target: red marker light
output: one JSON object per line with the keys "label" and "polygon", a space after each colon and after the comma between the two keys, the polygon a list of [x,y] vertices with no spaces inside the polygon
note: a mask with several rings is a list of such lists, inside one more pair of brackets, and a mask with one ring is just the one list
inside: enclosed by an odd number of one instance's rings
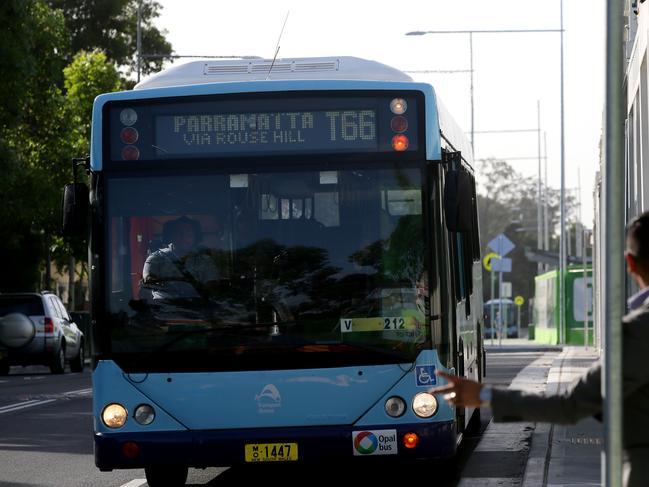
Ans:
{"label": "red marker light", "polygon": [[392,131],[399,133],[405,132],[407,130],[408,126],[408,122],[406,118],[402,116],[396,116],[392,118],[391,123],[391,127]]}
{"label": "red marker light", "polygon": [[124,160],[138,160],[140,155],[139,149],[136,147],[132,145],[128,145],[123,148],[121,152],[122,158]]}
{"label": "red marker light", "polygon": [[392,147],[395,151],[399,151],[399,152],[407,150],[409,143],[408,137],[402,134],[397,135],[393,136],[392,141]]}
{"label": "red marker light", "polygon": [[134,144],[138,140],[139,136],[137,129],[130,127],[125,127],[121,130],[120,137],[123,143],[128,144]]}
{"label": "red marker light", "polygon": [[127,442],[122,445],[122,453],[125,457],[129,459],[133,459],[137,457],[139,453],[139,446],[134,442]]}
{"label": "red marker light", "polygon": [[410,449],[414,448],[418,445],[419,439],[418,435],[415,433],[406,433],[403,437],[403,444],[405,448]]}

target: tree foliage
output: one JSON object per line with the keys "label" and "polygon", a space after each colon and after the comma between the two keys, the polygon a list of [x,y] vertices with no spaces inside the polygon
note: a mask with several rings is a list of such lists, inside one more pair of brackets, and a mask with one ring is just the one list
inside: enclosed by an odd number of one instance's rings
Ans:
{"label": "tree foliage", "polygon": [[[113,91],[120,87],[118,64],[130,70],[134,64],[137,0],[102,1],[98,0],[4,0],[0,5],[0,53],[3,61],[0,65],[0,158],[0,192],[3,202],[0,206],[0,257],[4,266],[0,279],[0,291],[37,289],[48,249],[56,247],[62,260],[64,251],[85,258],[85,251],[79,242],[65,242],[59,237],[61,188],[71,179],[71,157],[87,155],[89,148],[90,124],[93,100],[98,94]],[[172,50],[151,22],[158,14],[160,7],[157,2],[144,0],[143,6],[144,49],[159,50],[164,54]],[[157,65],[150,64],[144,69],[155,69]]]}
{"label": "tree foliage", "polygon": [[58,193],[52,186],[52,171],[60,146],[60,118],[59,113],[62,102],[62,94],[55,81],[60,79],[63,62],[60,54],[65,48],[65,28],[61,12],[53,11],[42,2],[35,0],[11,0],[0,4],[0,22],[3,26],[0,39],[3,58],[0,69],[1,82],[0,99],[7,109],[0,112],[0,166],[3,176],[0,181],[0,191],[3,196],[3,203],[0,207],[0,221],[8,223],[0,227],[0,257],[5,266],[0,276],[0,290],[13,289],[32,289],[36,286],[39,269],[44,254],[43,235],[53,228],[52,221]]}
{"label": "tree foliage", "polygon": [[75,136],[72,144],[76,154],[80,155],[88,153],[90,136],[93,102],[98,94],[116,91],[120,88],[120,80],[119,75],[113,63],[108,60],[106,54],[97,50],[92,52],[80,51],[74,57],[71,63],[64,70],[64,85],[66,92],[66,99],[65,110],[68,116],[68,120],[75,131]]}
{"label": "tree foliage", "polygon": [[[503,276],[503,280],[512,282],[513,295],[522,295],[527,301],[534,296],[534,278],[538,272],[537,263],[529,261],[525,256],[525,248],[537,249],[538,227],[538,180],[533,177],[525,177],[505,161],[490,158],[482,163],[479,170],[478,185],[478,206],[482,255],[493,251],[486,246],[497,234],[504,233],[517,247],[505,257],[512,258],[512,272]],[[546,193],[550,240],[550,251],[558,253],[559,243],[558,235],[560,191],[548,187]],[[484,301],[491,299],[490,288],[490,273],[483,271]],[[566,206],[568,217],[575,214],[576,203],[573,197],[566,197]]]}
{"label": "tree foliage", "polygon": [[[161,6],[156,0],[48,0],[50,7],[63,10],[70,39],[71,53],[70,58],[79,51],[103,50],[109,58],[125,69],[127,75],[137,72],[137,28],[138,6],[141,1],[141,39],[142,53],[149,55],[155,54],[163,56],[172,54],[171,44],[165,40],[166,32],[158,29],[153,22],[160,14]],[[141,68],[144,75],[161,70],[164,59],[160,58],[146,58]]]}

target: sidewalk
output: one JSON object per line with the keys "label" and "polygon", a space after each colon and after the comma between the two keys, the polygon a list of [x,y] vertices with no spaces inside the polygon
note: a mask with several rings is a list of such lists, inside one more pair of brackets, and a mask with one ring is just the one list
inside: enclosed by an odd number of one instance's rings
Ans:
{"label": "sidewalk", "polygon": [[[601,486],[601,456],[604,433],[602,424],[593,418],[588,418],[573,425],[559,425],[537,424],[532,437],[531,447],[526,466],[522,486],[527,487],[548,487],[571,486],[592,487]],[[574,347],[565,347],[563,352],[554,359],[547,381],[546,394],[553,394],[565,391],[574,379],[584,373],[599,357],[597,351],[592,348]]]}
{"label": "sidewalk", "polygon": [[[600,485],[600,452],[603,446],[603,426],[593,419],[587,419],[575,425],[565,426],[529,422],[507,423],[490,422],[464,468],[458,487],[505,487],[509,486],[538,487],[591,487]],[[515,389],[551,394],[565,390],[576,376],[581,375],[599,356],[593,348],[572,347],[551,347],[538,349],[546,352],[518,374],[508,387]],[[513,351],[520,345],[509,339],[506,347],[489,347],[489,353]]]}

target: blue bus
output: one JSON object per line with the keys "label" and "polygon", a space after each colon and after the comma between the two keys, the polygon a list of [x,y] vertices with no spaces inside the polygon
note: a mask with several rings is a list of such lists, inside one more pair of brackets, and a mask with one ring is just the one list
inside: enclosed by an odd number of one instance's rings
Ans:
{"label": "blue bus", "polygon": [[101,470],[144,468],[149,485],[184,485],[189,468],[273,462],[305,462],[336,459],[453,457],[474,410],[452,408],[429,393],[437,368],[480,380],[485,371],[481,329],[482,291],[475,186],[469,142],[439,102],[433,88],[381,63],[348,57],[278,60],[199,61],[174,67],[149,78],[130,91],[100,95],[94,103],[90,158],[73,160],[76,167],[86,167],[90,180],[65,186],[63,234],[89,234],[92,324],[95,465]]}

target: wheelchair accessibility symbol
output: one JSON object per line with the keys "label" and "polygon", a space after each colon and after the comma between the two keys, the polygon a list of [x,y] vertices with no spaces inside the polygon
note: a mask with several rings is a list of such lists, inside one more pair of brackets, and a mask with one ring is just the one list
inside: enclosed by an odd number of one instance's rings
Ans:
{"label": "wheelchair accessibility symbol", "polygon": [[416,368],[416,383],[418,387],[424,387],[429,386],[436,385],[435,366],[433,365],[417,365]]}

